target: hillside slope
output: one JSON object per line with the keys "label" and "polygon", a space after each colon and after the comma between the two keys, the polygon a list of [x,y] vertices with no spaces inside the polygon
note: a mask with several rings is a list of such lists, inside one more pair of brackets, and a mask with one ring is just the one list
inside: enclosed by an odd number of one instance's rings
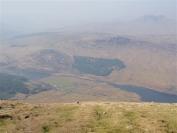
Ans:
{"label": "hillside slope", "polygon": [[0,103],[0,132],[27,133],[31,132],[32,133],[84,133],[88,132],[99,133],[119,133],[117,132],[126,133],[138,133],[142,132],[161,133],[177,133],[177,118],[176,120],[177,112],[177,104],[168,104],[160,103],[162,104],[152,103],[143,103],[111,102],[97,102],[75,103],[55,103],[47,104],[43,103],[29,104],[23,104],[18,102],[2,101]]}
{"label": "hillside slope", "polygon": [[0,98],[1,100],[5,100],[9,99],[13,97],[17,94],[20,93],[26,95],[25,97],[27,98],[30,95],[39,93],[43,91],[51,90],[54,88],[50,85],[45,83],[33,81],[28,79],[24,77],[11,74],[4,73],[0,73]]}
{"label": "hillside slope", "polygon": [[45,50],[40,50],[24,57],[15,62],[12,63],[12,66],[16,67],[20,66],[19,69],[25,69],[33,71],[44,72],[53,72],[61,70],[64,70],[70,67],[71,61],[70,57],[65,54],[55,50],[49,49],[43,49]]}
{"label": "hillside slope", "polygon": [[[177,48],[175,35],[153,36],[155,35],[147,36],[136,36],[114,35],[102,33],[78,33],[65,33],[61,34],[57,33],[52,35],[34,36],[7,41],[2,42],[1,50],[2,49],[0,65],[2,71],[10,71],[17,73],[23,70],[29,72],[52,73],[73,74],[73,75],[77,74],[71,67],[74,61],[73,58],[75,56],[81,56],[97,58],[114,59],[118,59],[122,61],[126,66],[126,68],[119,71],[115,70],[107,76],[92,77],[92,79],[103,80],[120,84],[128,84],[146,87],[157,91],[164,92],[170,94],[177,94],[176,73],[177,64],[176,61],[176,48]],[[88,74],[83,76],[89,77]]]}

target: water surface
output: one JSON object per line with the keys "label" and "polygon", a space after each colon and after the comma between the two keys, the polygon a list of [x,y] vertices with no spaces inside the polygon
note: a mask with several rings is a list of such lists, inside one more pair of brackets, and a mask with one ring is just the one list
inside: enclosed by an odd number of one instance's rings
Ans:
{"label": "water surface", "polygon": [[147,102],[159,102],[172,103],[176,103],[177,101],[177,95],[169,94],[164,93],[152,90],[151,89],[139,86],[129,85],[120,85],[108,82],[108,85],[110,85],[116,88],[118,88],[128,92],[132,92],[138,94],[141,98],[142,101]]}
{"label": "water surface", "polygon": [[[117,88],[121,89],[125,91],[135,93],[141,97],[141,101],[146,102],[155,102],[172,103],[177,103],[177,95],[169,94],[164,93],[152,90],[151,89],[139,86],[131,85],[121,85],[113,83],[100,80],[94,80],[81,78],[76,76],[71,76],[73,77],[85,80],[88,80],[96,82],[105,82],[109,85],[114,87]],[[32,80],[39,80],[43,78],[46,78],[51,76],[51,74],[42,73],[36,72],[22,71],[17,74],[20,75]],[[66,76],[68,75],[64,75],[62,76]],[[68,77],[70,77],[69,75]]]}

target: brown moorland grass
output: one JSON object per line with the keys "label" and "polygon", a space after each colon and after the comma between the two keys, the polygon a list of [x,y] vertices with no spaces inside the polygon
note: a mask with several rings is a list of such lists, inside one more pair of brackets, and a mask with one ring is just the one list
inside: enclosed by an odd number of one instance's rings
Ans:
{"label": "brown moorland grass", "polygon": [[[50,49],[56,50],[66,54],[72,58],[73,55],[94,57],[97,58],[103,58],[112,59],[117,58],[124,62],[126,68],[116,72],[114,71],[110,75],[106,77],[102,77],[92,76],[93,78],[97,78],[101,80],[108,79],[108,81],[123,84],[129,84],[146,87],[158,91],[173,94],[177,94],[176,73],[177,64],[176,57],[176,35],[155,35],[157,36],[151,35],[133,35],[116,35],[92,33],[67,33],[63,34],[59,34],[40,36],[36,36],[25,38],[21,38],[13,40],[8,40],[3,42],[1,47],[2,51],[1,56],[1,62],[9,65],[3,67],[24,69],[28,70],[29,67],[34,67],[38,70],[42,68],[37,68],[37,65],[32,64],[32,66],[28,61],[29,57],[39,50]],[[117,47],[115,46],[103,45],[95,43],[96,40],[103,40],[120,36],[127,37],[133,41],[128,45],[122,45]],[[66,72],[71,74],[72,69],[67,68],[69,69],[65,71],[60,71],[56,73],[62,73]],[[90,74],[85,76],[90,77]],[[21,60],[23,58],[27,61]],[[98,45],[100,46],[98,49]]]}
{"label": "brown moorland grass", "polygon": [[0,101],[0,132],[3,133],[7,132],[10,133],[87,133],[91,132],[96,133],[119,133],[117,132],[126,133],[141,133],[145,132],[158,133],[177,133],[177,118],[176,120],[177,112],[177,104],[159,103],[145,103],[123,102],[95,102],[71,103],[50,103],[23,104],[18,102],[4,101]]}

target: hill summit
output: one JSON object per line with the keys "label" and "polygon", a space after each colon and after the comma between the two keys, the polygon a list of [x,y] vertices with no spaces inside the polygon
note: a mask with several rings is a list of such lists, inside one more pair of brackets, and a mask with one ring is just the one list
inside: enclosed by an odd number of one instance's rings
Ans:
{"label": "hill summit", "polygon": [[152,15],[146,15],[139,18],[139,20],[143,22],[152,21],[156,22],[167,21],[168,19],[163,15],[156,16]]}
{"label": "hill summit", "polygon": [[30,132],[37,133],[83,133],[87,132],[100,133],[117,133],[121,132],[126,133],[141,133],[145,132],[158,133],[177,133],[177,118],[176,120],[177,112],[177,104],[151,103],[143,103],[111,102],[90,102],[78,103],[80,102],[72,103],[53,103],[49,104],[45,103],[27,104],[19,103],[20,102],[0,101],[0,132],[26,133]]}

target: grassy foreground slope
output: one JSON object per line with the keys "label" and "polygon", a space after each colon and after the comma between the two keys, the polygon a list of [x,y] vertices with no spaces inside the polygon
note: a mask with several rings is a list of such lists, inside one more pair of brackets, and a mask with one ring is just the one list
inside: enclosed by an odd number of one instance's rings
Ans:
{"label": "grassy foreground slope", "polygon": [[177,104],[151,103],[145,103],[111,102],[86,102],[77,104],[75,103],[59,103],[47,104],[43,103],[33,104],[23,104],[18,102],[2,101],[0,103],[0,132],[26,133],[30,132],[33,133],[86,133],[90,132],[97,133],[119,133],[117,132],[126,133],[141,133],[145,132],[158,133],[177,133],[177,118],[176,120],[177,112]]}

